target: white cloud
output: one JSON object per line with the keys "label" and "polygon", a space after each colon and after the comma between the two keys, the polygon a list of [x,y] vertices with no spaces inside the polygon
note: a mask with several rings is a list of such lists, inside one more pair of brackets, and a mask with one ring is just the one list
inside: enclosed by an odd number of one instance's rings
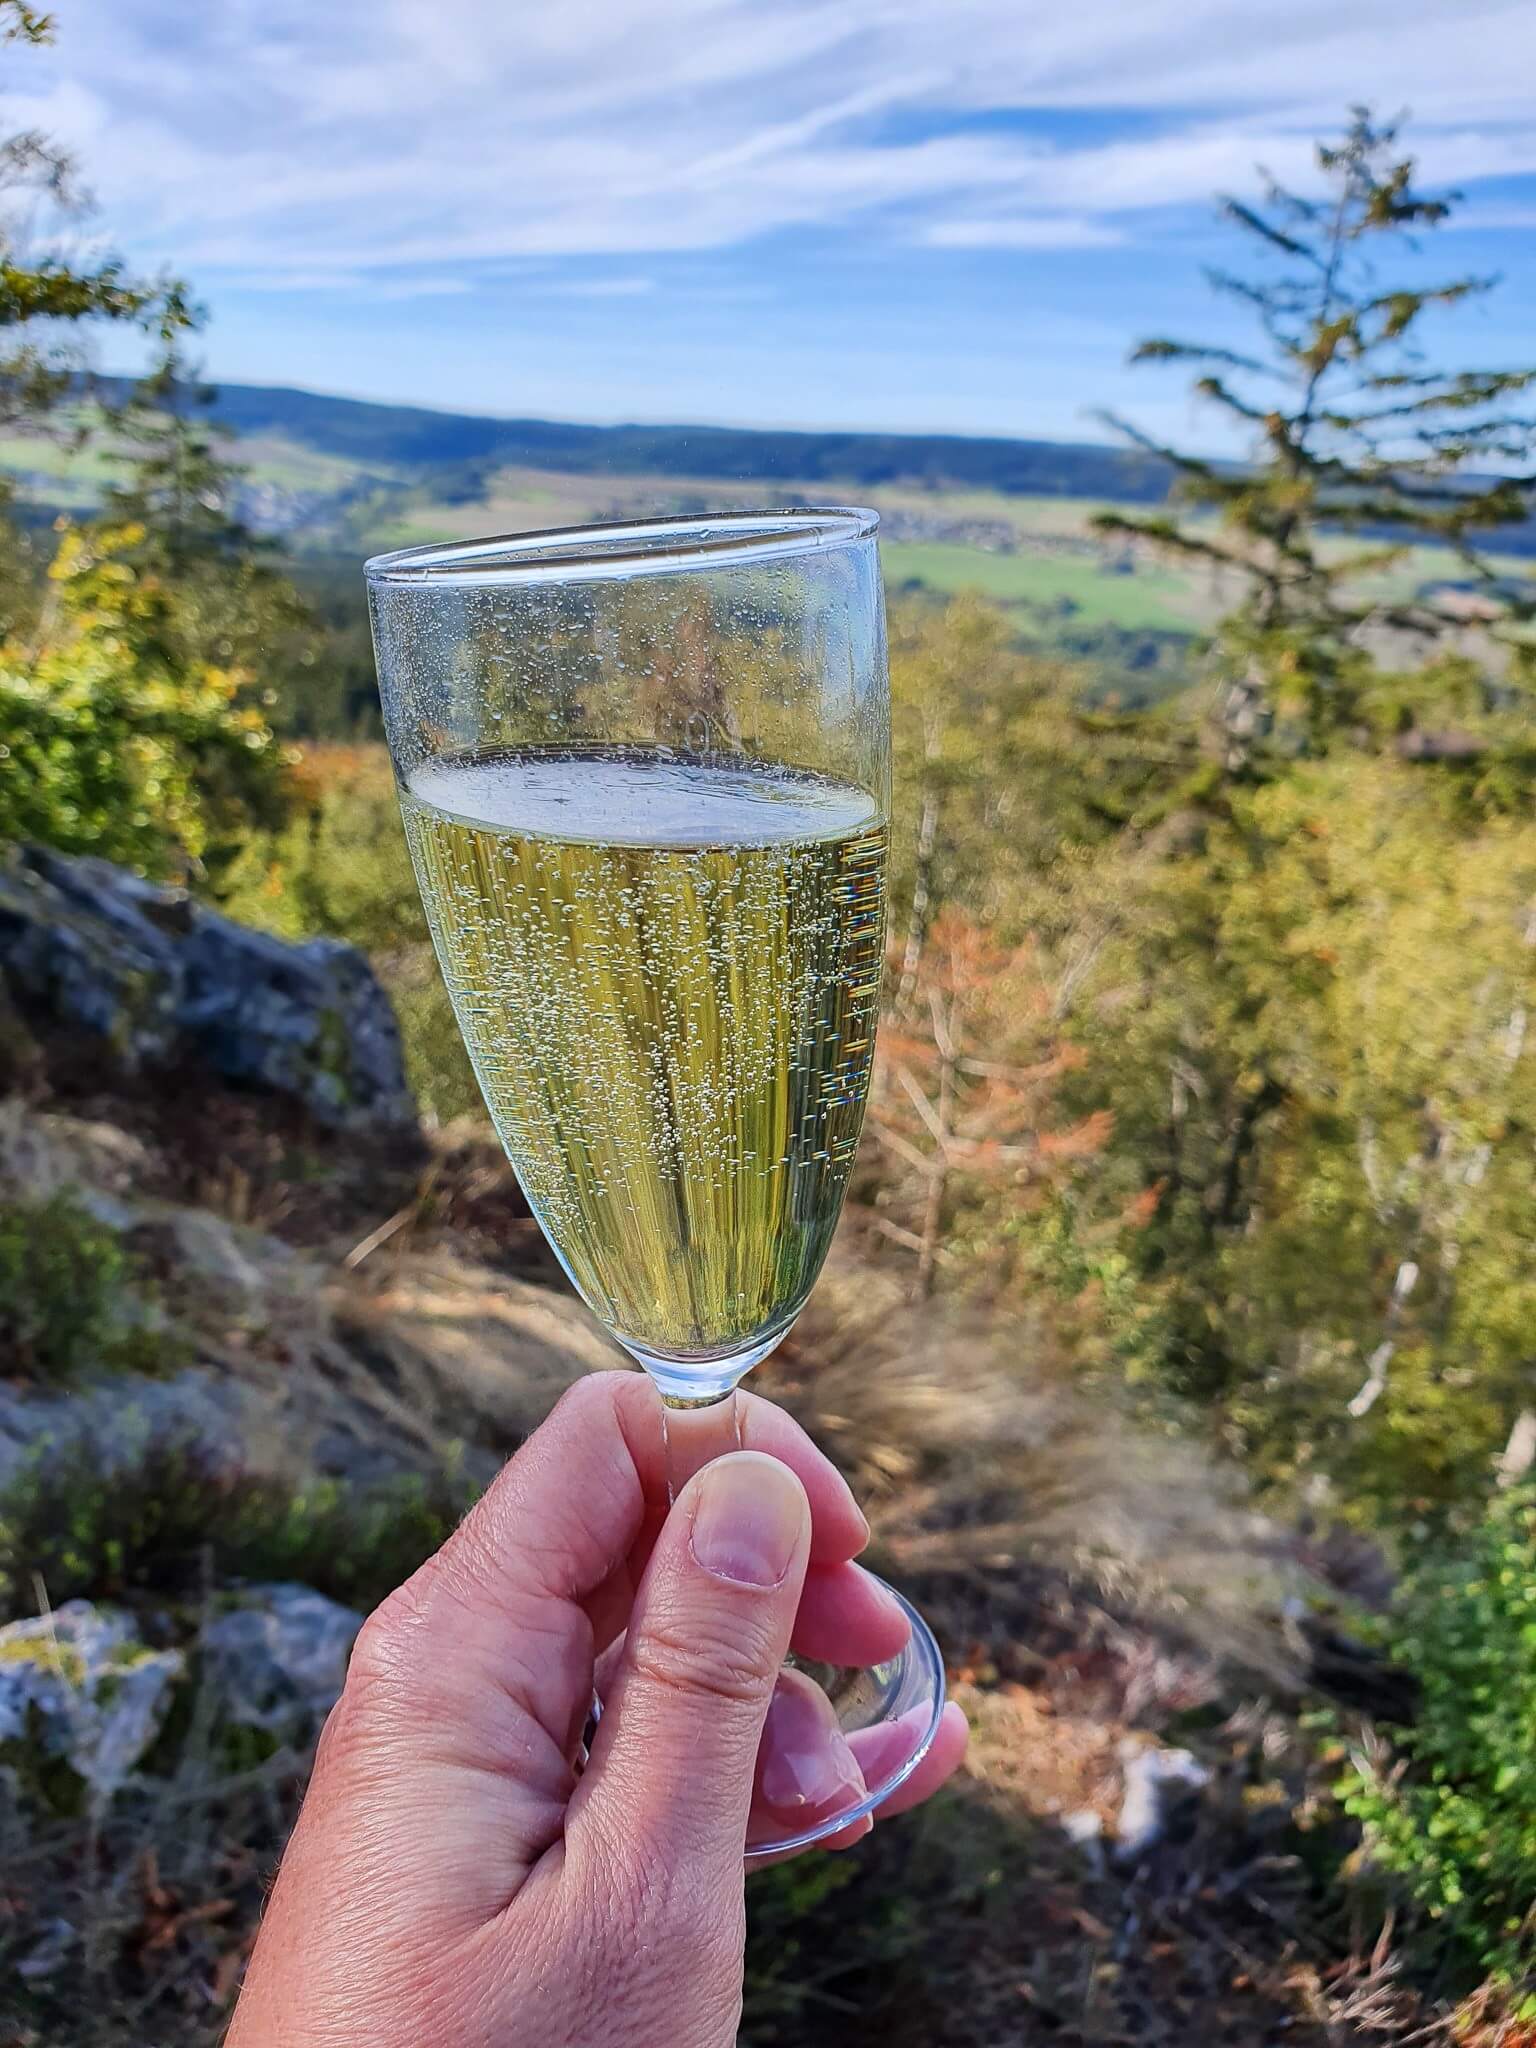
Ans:
{"label": "white cloud", "polygon": [[527,288],[566,297],[599,298],[618,298],[648,296],[656,290],[656,281],[650,277],[635,275],[615,275],[617,276],[531,281]]}
{"label": "white cloud", "polygon": [[938,220],[929,225],[921,237],[929,246],[959,248],[1055,249],[1109,247],[1123,242],[1123,232],[1110,224],[1079,216],[1034,214],[1008,217],[958,217]]}
{"label": "white cloud", "polygon": [[[1310,177],[1310,137],[1359,96],[1415,108],[1413,140],[1429,177],[1463,182],[1536,172],[1529,82],[1536,74],[1536,9],[1523,0],[1185,0],[1177,11],[1140,0],[1090,0],[1048,12],[1034,0],[703,0],[440,0],[433,10],[409,0],[135,0],[70,0],[53,55],[6,54],[11,114],[56,132],[79,148],[112,231],[143,259],[171,261],[201,278],[314,284],[380,273],[379,291],[420,291],[402,271],[456,281],[483,262],[724,249],[783,228],[859,228],[948,248],[1106,247],[1126,236],[1129,216],[1204,201],[1213,188],[1251,189],[1255,160],[1303,182]],[[647,286],[624,276],[569,287],[620,296]]]}

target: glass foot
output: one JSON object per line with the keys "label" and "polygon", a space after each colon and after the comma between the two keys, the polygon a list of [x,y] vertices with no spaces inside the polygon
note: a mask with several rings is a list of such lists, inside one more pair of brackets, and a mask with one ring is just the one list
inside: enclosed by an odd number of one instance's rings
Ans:
{"label": "glass foot", "polygon": [[859,1780],[824,1802],[791,1810],[780,1796],[771,1808],[755,1799],[748,1827],[746,1858],[748,1868],[842,1833],[876,1810],[917,1768],[935,1736],[945,1703],[944,1669],[937,1643],[923,1619],[901,1594],[886,1586],[908,1620],[911,1635],[898,1656],[876,1666],[854,1669],[814,1664],[791,1658],[784,1683],[815,1683],[825,1695],[858,1766]]}

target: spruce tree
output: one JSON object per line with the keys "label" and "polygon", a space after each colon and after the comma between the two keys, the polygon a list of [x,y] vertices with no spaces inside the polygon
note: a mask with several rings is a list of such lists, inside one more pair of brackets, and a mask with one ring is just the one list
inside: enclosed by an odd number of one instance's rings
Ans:
{"label": "spruce tree", "polygon": [[112,416],[110,457],[124,473],[104,494],[103,517],[111,523],[144,527],[163,566],[176,572],[213,561],[230,561],[252,550],[254,538],[236,512],[236,495],[244,470],[222,452],[229,435],[210,412],[216,394],[189,360],[185,339],[201,316],[179,290],[171,294],[161,320],[157,359]]}
{"label": "spruce tree", "polygon": [[[1467,618],[1431,595],[1383,590],[1413,544],[1435,543],[1486,598],[1493,639],[1530,612],[1522,593],[1503,584],[1487,551],[1501,529],[1525,522],[1536,483],[1536,417],[1527,406],[1536,368],[1446,369],[1429,359],[1434,314],[1484,296],[1498,280],[1469,274],[1429,283],[1382,274],[1388,258],[1407,256],[1452,214],[1457,194],[1431,196],[1419,186],[1414,158],[1400,153],[1398,128],[1357,107],[1342,140],[1316,149],[1322,192],[1311,197],[1269,179],[1257,205],[1226,197],[1220,211],[1262,260],[1253,276],[1222,268],[1208,273],[1213,289],[1242,308],[1257,332],[1251,349],[1159,337],[1141,343],[1132,360],[1197,366],[1194,393],[1220,410],[1250,446],[1248,459],[1226,462],[1179,451],[1115,417],[1111,423],[1176,470],[1172,509],[1152,516],[1105,514],[1098,525],[1208,565],[1240,595],[1219,634],[1226,684],[1220,738],[1227,771],[1257,773],[1267,750],[1324,752],[1340,738],[1392,730],[1405,751],[1433,752],[1447,741],[1428,728],[1455,707],[1424,692],[1378,688],[1380,628],[1413,637],[1421,666]],[[1487,664],[1482,710],[1497,710],[1510,673],[1503,659]]]}
{"label": "spruce tree", "polygon": [[[115,255],[82,266],[61,249],[34,245],[34,223],[39,203],[60,222],[82,217],[90,211],[71,156],[40,131],[27,129],[0,138],[0,424],[78,426],[69,403],[78,390],[86,337],[98,323],[139,326],[162,319],[179,295],[167,281],[136,278]],[[53,19],[20,0],[0,0],[0,45],[40,46],[52,42]]]}

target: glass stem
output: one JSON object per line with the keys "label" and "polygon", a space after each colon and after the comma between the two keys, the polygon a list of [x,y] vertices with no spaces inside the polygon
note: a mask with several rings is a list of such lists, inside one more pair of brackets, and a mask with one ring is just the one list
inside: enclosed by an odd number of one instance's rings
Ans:
{"label": "glass stem", "polygon": [[664,1437],[669,1500],[674,1501],[693,1474],[717,1457],[742,1448],[740,1403],[734,1386],[722,1394],[702,1398],[662,1395]]}

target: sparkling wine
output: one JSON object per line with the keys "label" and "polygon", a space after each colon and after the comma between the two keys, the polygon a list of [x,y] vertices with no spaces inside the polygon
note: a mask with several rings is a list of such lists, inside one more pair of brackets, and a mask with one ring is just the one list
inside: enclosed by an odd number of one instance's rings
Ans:
{"label": "sparkling wine", "polygon": [[436,762],[414,771],[401,795],[407,833],[445,979],[490,1112],[536,1214],[589,1305],[618,1334],[653,1356],[691,1360],[733,1355],[782,1331],[803,1303],[827,1251],[858,1139],[871,1067],[884,929],[886,824],[869,793],[805,773],[616,748],[587,753],[534,750]]}

